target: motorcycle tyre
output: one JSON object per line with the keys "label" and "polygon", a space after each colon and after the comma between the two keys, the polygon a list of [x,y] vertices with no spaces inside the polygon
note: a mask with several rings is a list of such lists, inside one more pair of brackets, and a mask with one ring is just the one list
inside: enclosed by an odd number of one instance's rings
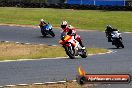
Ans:
{"label": "motorcycle tyre", "polygon": [[79,56],[83,57],[81,58],[86,58],[87,57],[87,53],[84,49],[83,52],[83,54]]}
{"label": "motorcycle tyre", "polygon": [[53,37],[55,37],[55,35],[53,31],[51,30],[50,29],[49,34]]}
{"label": "motorcycle tyre", "polygon": [[66,52],[66,53],[71,59],[75,59],[75,55],[71,54],[68,49],[70,48],[66,46],[64,47]]}

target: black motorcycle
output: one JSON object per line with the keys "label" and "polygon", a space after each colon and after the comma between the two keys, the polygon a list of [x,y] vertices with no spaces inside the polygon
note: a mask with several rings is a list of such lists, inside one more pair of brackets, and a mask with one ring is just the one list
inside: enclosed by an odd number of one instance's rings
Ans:
{"label": "black motorcycle", "polygon": [[47,24],[41,28],[41,32],[44,37],[48,35],[52,35],[50,36],[55,37],[55,35],[52,28],[52,25],[48,23],[49,24]]}

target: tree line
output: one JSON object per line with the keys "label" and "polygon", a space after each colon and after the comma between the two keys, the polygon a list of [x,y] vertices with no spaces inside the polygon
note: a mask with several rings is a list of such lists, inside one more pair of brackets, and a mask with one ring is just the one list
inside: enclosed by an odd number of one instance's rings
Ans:
{"label": "tree line", "polygon": [[[54,4],[55,5],[56,4],[60,4],[61,2],[61,4],[65,2],[67,0],[0,0],[0,7],[15,7],[13,6],[22,7],[49,7],[50,4]],[[53,7],[54,7],[55,6],[53,6]]]}
{"label": "tree line", "polygon": [[67,0],[0,0],[0,2],[8,2],[6,3],[13,2],[17,2],[30,3],[45,3],[55,2],[59,3],[57,2],[62,3],[63,3]]}

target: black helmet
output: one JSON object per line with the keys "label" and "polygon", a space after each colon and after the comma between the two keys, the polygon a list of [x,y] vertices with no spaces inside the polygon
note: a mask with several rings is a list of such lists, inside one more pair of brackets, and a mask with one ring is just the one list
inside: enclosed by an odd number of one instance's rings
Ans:
{"label": "black helmet", "polygon": [[112,26],[111,25],[107,25],[107,28],[111,28],[112,30]]}

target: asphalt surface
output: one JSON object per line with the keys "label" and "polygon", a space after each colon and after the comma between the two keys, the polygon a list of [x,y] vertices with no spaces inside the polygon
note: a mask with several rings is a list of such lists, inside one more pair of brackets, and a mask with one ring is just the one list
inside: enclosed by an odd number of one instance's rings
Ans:
{"label": "asphalt surface", "polygon": [[[0,62],[0,84],[1,86],[9,84],[15,84],[28,83],[41,82],[54,81],[75,79],[77,74],[78,74],[78,67],[81,66],[85,69],[87,73],[91,73],[98,74],[98,73],[102,74],[109,73],[107,74],[113,73],[117,74],[118,73],[123,73],[131,74],[132,76],[132,51],[131,53],[132,47],[131,48],[132,42],[132,34],[126,34],[124,33],[122,34],[124,42],[125,48],[123,49],[114,49],[116,48],[110,44],[112,43],[108,43],[104,33],[102,32],[82,31],[78,31],[82,38],[86,47],[98,47],[110,49],[114,51],[115,53],[100,55],[89,56],[85,59],[56,59],[50,58],[52,59],[38,60],[33,61],[9,62]],[[41,37],[41,34],[39,29],[38,28],[18,27],[0,26],[0,41],[6,40],[7,41],[11,41],[29,43],[38,44],[59,45],[58,42],[60,34],[60,30],[55,30],[56,37],[55,38],[47,37],[45,38]],[[100,84],[92,88],[132,88],[132,83],[128,84],[109,84],[111,85],[105,84]]]}

